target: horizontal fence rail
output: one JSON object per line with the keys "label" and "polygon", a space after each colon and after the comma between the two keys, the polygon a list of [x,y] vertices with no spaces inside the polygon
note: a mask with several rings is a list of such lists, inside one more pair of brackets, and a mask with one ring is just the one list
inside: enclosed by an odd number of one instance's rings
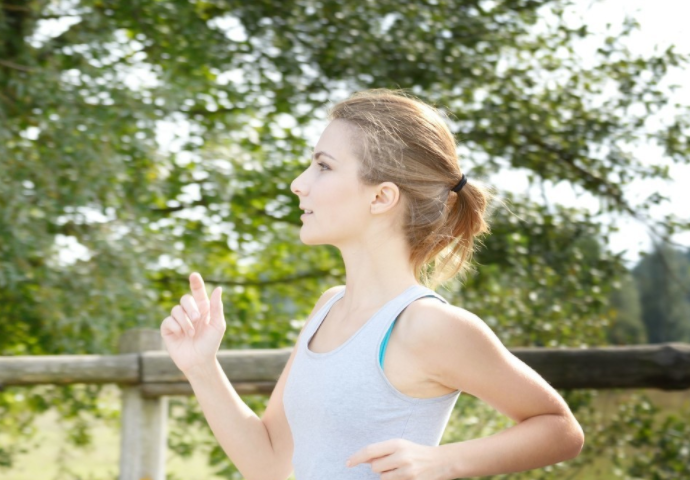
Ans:
{"label": "horizontal fence rail", "polygon": [[[665,344],[579,348],[513,348],[509,351],[536,371],[555,388],[568,389],[654,388],[665,390],[681,390],[690,388],[690,344],[680,343],[663,343]],[[61,385],[77,383],[113,383],[125,385],[141,385],[144,396],[179,395],[194,394],[183,373],[178,369],[165,350],[116,355],[0,356],[0,386],[51,384]],[[289,349],[263,349],[219,351],[217,357],[228,378],[239,393],[252,393],[268,394],[272,391],[291,353]]]}

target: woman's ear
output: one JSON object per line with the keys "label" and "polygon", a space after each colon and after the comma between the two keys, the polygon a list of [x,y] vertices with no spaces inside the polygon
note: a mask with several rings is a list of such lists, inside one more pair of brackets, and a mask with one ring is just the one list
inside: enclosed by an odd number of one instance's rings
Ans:
{"label": "woman's ear", "polygon": [[375,196],[371,203],[371,214],[382,214],[394,208],[398,203],[400,199],[400,192],[398,186],[391,182],[384,182],[379,184],[373,194]]}

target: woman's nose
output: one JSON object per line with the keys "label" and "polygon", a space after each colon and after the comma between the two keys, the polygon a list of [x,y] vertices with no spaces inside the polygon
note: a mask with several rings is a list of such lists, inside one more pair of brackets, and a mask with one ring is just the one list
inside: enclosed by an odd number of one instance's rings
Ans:
{"label": "woman's nose", "polygon": [[303,178],[303,172],[291,182],[291,191],[296,195],[304,194],[304,189],[302,180]]}

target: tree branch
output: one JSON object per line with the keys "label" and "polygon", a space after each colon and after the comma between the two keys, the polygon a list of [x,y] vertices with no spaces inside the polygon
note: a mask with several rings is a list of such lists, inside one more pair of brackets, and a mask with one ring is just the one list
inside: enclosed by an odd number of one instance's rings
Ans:
{"label": "tree branch", "polygon": [[11,11],[30,12],[32,11],[29,7],[2,3],[2,9],[4,10]]}
{"label": "tree branch", "polygon": [[6,60],[1,60],[0,58],[0,65],[2,65],[18,70],[32,73],[36,71],[37,69],[17,64],[13,62]]}
{"label": "tree branch", "polygon": [[562,160],[566,165],[590,182],[598,187],[602,187],[605,194],[610,198],[622,209],[636,218],[640,218],[639,213],[631,207],[626,202],[621,191],[617,186],[612,184],[606,179],[595,175],[575,163],[575,159],[573,155],[545,142],[540,138],[533,136],[527,136],[528,140],[538,146],[547,151],[556,155],[558,159]]}
{"label": "tree branch", "polygon": [[[186,209],[202,206],[209,207],[209,202],[204,198],[188,204],[184,204],[175,207],[155,208],[151,208],[150,211],[157,214],[168,214]],[[296,222],[289,222],[286,217],[277,217],[267,213],[265,209],[259,209],[248,207],[251,210],[250,213],[262,216],[267,218],[274,222],[284,222],[292,224]]]}
{"label": "tree branch", "polygon": [[[313,270],[315,271],[306,272],[280,278],[265,280],[250,280],[238,281],[217,279],[204,277],[204,282],[227,286],[263,286],[288,283],[299,281],[310,278],[320,278],[335,275],[329,270]],[[153,280],[160,283],[169,283],[173,281],[181,283],[188,284],[189,280],[188,277],[178,276],[167,276]]]}

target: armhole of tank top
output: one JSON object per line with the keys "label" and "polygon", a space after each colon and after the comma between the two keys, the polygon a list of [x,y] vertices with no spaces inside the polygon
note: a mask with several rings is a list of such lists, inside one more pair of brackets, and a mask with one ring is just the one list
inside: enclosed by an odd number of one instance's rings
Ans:
{"label": "armhole of tank top", "polygon": [[[415,404],[429,404],[446,401],[455,397],[461,393],[461,389],[437,397],[421,398],[416,398],[408,396],[397,390],[387,378],[383,366],[383,361],[385,353],[385,349],[379,350],[379,354],[375,360],[376,367],[380,376],[389,387],[395,396],[403,399],[408,402]],[[392,329],[400,314],[413,302],[421,298],[431,296],[436,298],[443,303],[450,304],[447,300],[432,290],[427,288],[428,292],[413,299],[400,311],[384,336],[386,339],[385,343],[387,347],[387,339],[392,331]],[[379,349],[385,344],[383,340],[377,345]]]}
{"label": "armhole of tank top", "polygon": [[379,347],[379,364],[383,370],[386,347],[387,349],[388,342],[394,326],[400,315],[410,304],[422,298],[431,297],[436,298],[443,302],[447,304],[449,302],[435,292],[430,292],[417,298],[416,298],[410,302],[405,307],[396,317],[391,324]]}

